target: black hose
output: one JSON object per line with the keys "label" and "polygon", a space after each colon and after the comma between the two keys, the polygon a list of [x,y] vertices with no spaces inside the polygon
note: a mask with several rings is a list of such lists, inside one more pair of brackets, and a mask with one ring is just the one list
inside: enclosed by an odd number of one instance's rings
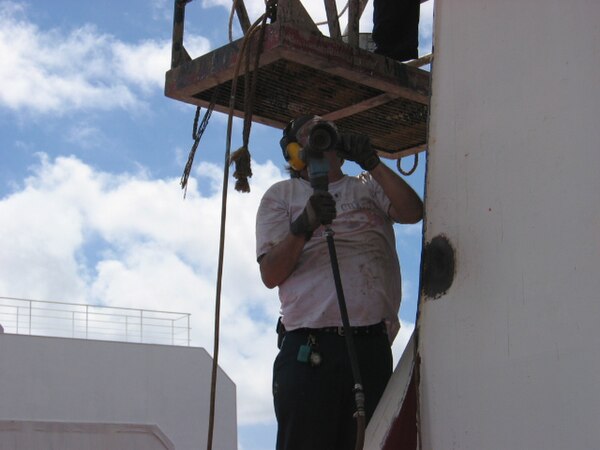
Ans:
{"label": "black hose", "polygon": [[354,390],[356,409],[355,415],[357,430],[355,450],[362,450],[364,442],[366,424],[365,409],[365,398],[354,340],[349,321],[348,313],[342,285],[334,239],[334,233],[329,225],[325,232],[337,295],[347,349],[354,381]]}

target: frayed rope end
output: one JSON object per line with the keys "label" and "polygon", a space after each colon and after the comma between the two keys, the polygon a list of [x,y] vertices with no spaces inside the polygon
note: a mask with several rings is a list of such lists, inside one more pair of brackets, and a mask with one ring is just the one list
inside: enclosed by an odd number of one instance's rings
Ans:
{"label": "frayed rope end", "polygon": [[235,186],[236,191],[246,193],[250,192],[250,188],[248,178],[252,177],[251,164],[251,157],[247,147],[246,146],[242,146],[231,155],[230,160],[230,164],[235,163],[235,170],[233,176],[237,179]]}

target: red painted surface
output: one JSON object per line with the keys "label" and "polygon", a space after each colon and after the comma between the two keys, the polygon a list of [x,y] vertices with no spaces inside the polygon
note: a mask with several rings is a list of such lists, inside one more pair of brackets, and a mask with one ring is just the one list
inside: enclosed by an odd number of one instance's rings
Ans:
{"label": "red painted surface", "polygon": [[417,401],[417,391],[414,370],[408,389],[399,414],[395,419],[389,431],[389,433],[381,450],[417,450],[417,427],[416,423]]}

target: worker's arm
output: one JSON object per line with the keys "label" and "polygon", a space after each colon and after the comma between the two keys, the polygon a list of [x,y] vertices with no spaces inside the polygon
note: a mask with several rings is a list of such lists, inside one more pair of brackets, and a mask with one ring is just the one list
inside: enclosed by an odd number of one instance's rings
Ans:
{"label": "worker's arm", "polygon": [[368,171],[381,187],[391,203],[388,213],[395,222],[408,224],[415,223],[422,219],[423,213],[423,205],[421,200],[411,187],[398,175],[381,162],[376,152],[371,146],[369,137],[362,134],[349,133],[341,135],[341,144],[338,149],[338,155],[343,158],[358,163],[363,170]]}
{"label": "worker's arm", "polygon": [[423,204],[421,200],[414,190],[397,174],[385,164],[379,163],[369,172],[382,188],[391,203],[390,208],[388,212],[390,217],[396,222],[406,224],[411,224],[419,222],[423,216]]}
{"label": "worker's arm", "polygon": [[271,289],[279,285],[288,278],[293,271],[299,259],[306,242],[305,237],[300,235],[293,235],[290,231],[283,240],[271,248],[269,252],[262,256],[259,262],[261,277],[265,286]]}
{"label": "worker's arm", "polygon": [[318,191],[313,193],[307,202],[303,212],[290,224],[290,230],[282,240],[269,249],[259,260],[262,281],[269,289],[279,285],[285,281],[293,271],[300,257],[306,242],[311,239],[313,232],[322,224],[330,224],[336,216],[336,210],[335,201],[329,192]]}

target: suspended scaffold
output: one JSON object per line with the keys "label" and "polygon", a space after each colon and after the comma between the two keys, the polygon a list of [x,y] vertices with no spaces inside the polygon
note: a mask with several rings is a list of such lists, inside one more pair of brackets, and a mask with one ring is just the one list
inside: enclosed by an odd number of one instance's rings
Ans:
{"label": "suspended scaffold", "polygon": [[[249,44],[250,60],[255,61],[256,51],[260,52],[256,71],[257,79],[251,107],[253,121],[282,129],[292,119],[304,114],[316,114],[335,122],[341,132],[361,132],[370,136],[374,147],[384,156],[395,159],[425,150],[430,86],[430,73],[410,64],[402,63],[359,47],[358,19],[367,0],[350,0],[348,25],[344,37],[341,33],[334,0],[324,0],[328,18],[329,36],[324,36],[298,0],[277,0],[275,19],[265,26],[261,49],[258,43]],[[194,59],[190,58],[183,45],[185,5],[191,0],[175,0],[175,13],[173,35],[172,68],[166,73],[165,96],[205,108],[214,102],[214,110],[229,113],[232,83],[244,43],[242,38]],[[252,73],[242,71],[237,80],[232,114],[242,118],[249,105],[244,78]],[[246,33],[250,26],[243,0],[238,0],[233,4],[242,28]],[[253,38],[258,39],[259,32]]]}

